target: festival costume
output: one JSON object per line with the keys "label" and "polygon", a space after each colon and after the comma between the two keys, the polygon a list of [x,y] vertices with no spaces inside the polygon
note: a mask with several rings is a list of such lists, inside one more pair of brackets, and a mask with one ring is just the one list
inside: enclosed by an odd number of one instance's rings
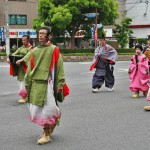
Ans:
{"label": "festival costume", "polygon": [[147,49],[150,49],[150,46],[148,45],[146,45],[143,50],[143,53],[145,53]]}
{"label": "festival costume", "polygon": [[148,58],[143,54],[139,54],[141,55],[136,55],[132,56],[131,62],[129,68],[129,73],[130,83],[130,87],[129,87],[131,91],[135,92],[136,93],[132,96],[135,98],[139,97],[139,91],[145,92],[143,94],[148,91],[148,85],[149,77],[149,73]]}
{"label": "festival costume", "polygon": [[105,80],[105,86],[109,88],[112,88],[114,85],[115,80],[114,77],[113,72],[114,68],[113,65],[115,64],[117,57],[117,52],[114,48],[109,45],[106,44],[105,46],[100,46],[96,48],[94,53],[94,57],[91,67],[90,65],[90,70],[94,70],[92,69],[96,68],[96,70],[93,76],[92,84],[92,88],[97,89],[101,88]]}
{"label": "festival costume", "polygon": [[27,69],[27,65],[29,60],[30,54],[29,56],[30,51],[32,48],[31,44],[28,44],[28,46],[24,46],[24,45],[14,52],[12,55],[12,56],[16,57],[14,56],[18,56],[25,62],[23,62],[19,65],[15,64],[17,63],[11,63],[10,61],[10,75],[15,76],[17,76],[17,78],[19,85],[19,93],[18,93],[22,98],[17,102],[22,103],[26,102],[25,101],[25,97],[20,94],[21,90],[23,90],[24,86],[24,77]]}
{"label": "festival costume", "polygon": [[[31,53],[30,62],[25,78],[25,85],[27,88],[28,93],[27,102],[29,107],[30,113],[30,117],[31,121],[39,125],[44,127],[44,133],[37,142],[39,144],[44,144],[50,141],[51,141],[50,136],[50,135],[58,122],[61,116],[61,113],[59,108],[58,107],[57,101],[58,101],[62,102],[65,96],[69,95],[69,89],[67,85],[66,85],[64,73],[62,57],[58,48],[49,42],[47,44],[43,45],[39,44],[36,48],[33,49]],[[57,91],[58,88],[62,89],[58,94]]]}
{"label": "festival costume", "polygon": [[19,81],[23,81],[24,80],[24,76],[26,72],[27,68],[26,62],[27,63],[29,61],[29,57],[30,57],[28,54],[28,53],[32,48],[32,47],[29,43],[28,46],[24,46],[24,45],[17,50],[11,55],[14,56],[21,56],[24,61],[24,63],[23,61],[20,65],[12,64],[11,62],[10,67],[10,75],[15,76],[17,76],[17,80]]}
{"label": "festival costume", "polygon": [[[149,60],[148,64],[150,65],[150,46],[147,46],[143,49],[145,49],[144,53]],[[147,93],[147,99],[146,97],[147,101],[150,101],[150,84],[148,82],[149,89]],[[145,106],[144,109],[148,111],[150,111],[150,106]]]}

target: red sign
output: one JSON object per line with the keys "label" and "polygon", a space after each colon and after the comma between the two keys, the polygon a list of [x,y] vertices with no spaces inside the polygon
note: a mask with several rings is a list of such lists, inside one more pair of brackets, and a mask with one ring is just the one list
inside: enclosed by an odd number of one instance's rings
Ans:
{"label": "red sign", "polygon": [[94,40],[97,41],[98,37],[98,31],[96,26],[94,37]]}
{"label": "red sign", "polygon": [[17,32],[9,32],[9,35],[17,35],[19,33]]}

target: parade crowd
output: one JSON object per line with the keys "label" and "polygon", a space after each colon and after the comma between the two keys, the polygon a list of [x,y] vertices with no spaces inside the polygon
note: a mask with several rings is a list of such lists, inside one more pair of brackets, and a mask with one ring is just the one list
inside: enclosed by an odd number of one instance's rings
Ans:
{"label": "parade crowd", "polygon": [[[30,120],[35,123],[43,127],[43,133],[37,140],[37,144],[45,144],[50,142],[52,133],[55,128],[59,123],[61,116],[61,112],[58,105],[58,102],[63,102],[64,98],[69,94],[69,89],[66,83],[62,57],[59,48],[54,45],[50,42],[50,36],[51,31],[49,25],[45,25],[39,29],[39,43],[37,47],[33,48],[30,42],[29,35],[22,35],[22,46],[17,51],[7,58],[7,61],[10,65],[10,75],[17,76],[18,83],[19,85],[18,94],[21,98],[17,101],[20,103],[27,103],[30,113]],[[90,69],[92,71],[95,67],[95,72],[93,76],[92,83],[92,93],[98,93],[104,82],[109,92],[112,92],[115,83],[114,70],[114,66],[116,62],[117,58],[117,51],[112,47],[106,43],[105,35],[101,35],[99,38],[100,45],[95,49],[94,56]],[[131,62],[129,67],[130,89],[133,93],[132,98],[139,98],[141,91],[146,98],[146,99],[150,101],[149,79],[150,69],[150,36],[148,39],[148,45],[143,48],[140,44],[135,45],[135,55],[132,56]],[[150,106],[145,106],[144,109],[146,110],[150,110]]]}

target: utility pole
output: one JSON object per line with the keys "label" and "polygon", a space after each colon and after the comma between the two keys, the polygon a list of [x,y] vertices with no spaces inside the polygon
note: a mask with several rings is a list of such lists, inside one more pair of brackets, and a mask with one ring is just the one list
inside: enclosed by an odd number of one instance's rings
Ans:
{"label": "utility pole", "polygon": [[10,53],[10,45],[9,32],[9,28],[8,15],[8,0],[5,0],[5,29],[6,43],[5,41],[6,47],[6,53],[8,57]]}
{"label": "utility pole", "polygon": [[[95,12],[96,10],[95,15],[96,13],[95,20],[95,32],[94,36],[95,44],[95,48],[96,48],[98,44],[97,40],[98,42],[98,30],[97,23],[98,19],[97,15],[98,15],[97,11],[97,7],[96,5],[96,9]],[[97,2],[97,0],[94,1]]]}
{"label": "utility pole", "polygon": [[97,19],[97,6],[96,8],[96,12],[95,25],[95,46],[96,48],[98,43],[97,42],[98,38],[98,34],[97,21],[98,17]]}

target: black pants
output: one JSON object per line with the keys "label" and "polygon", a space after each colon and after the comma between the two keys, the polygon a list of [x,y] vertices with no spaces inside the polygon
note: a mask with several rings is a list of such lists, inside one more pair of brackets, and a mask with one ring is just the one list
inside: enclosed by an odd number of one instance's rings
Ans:
{"label": "black pants", "polygon": [[[113,73],[114,69],[113,65],[112,67],[111,65],[111,69],[109,64],[106,64],[106,68],[103,70],[99,69],[99,71],[96,71],[93,76],[92,84],[92,88],[101,88],[101,87],[103,84],[105,80],[105,86],[109,88],[112,88],[114,85],[115,80],[114,77]],[[100,73],[103,72],[105,73]]]}

